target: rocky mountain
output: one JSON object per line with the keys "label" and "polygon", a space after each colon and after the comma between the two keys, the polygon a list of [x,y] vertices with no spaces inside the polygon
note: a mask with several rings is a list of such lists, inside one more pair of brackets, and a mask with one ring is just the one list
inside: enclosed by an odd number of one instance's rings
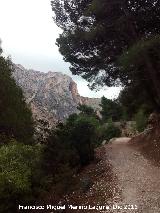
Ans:
{"label": "rocky mountain", "polygon": [[64,74],[57,72],[51,72],[45,73],[37,71],[25,69],[22,65],[15,65],[15,70],[13,76],[18,84],[22,89],[24,93],[27,102],[31,107],[33,114],[34,118],[46,120],[52,125],[58,121],[64,121],[70,114],[74,113],[78,113],[77,106],[80,104],[84,104],[89,105],[93,107],[97,110],[99,109],[100,99],[96,99],[81,97],[78,92],[76,83],[72,79],[72,78]]}

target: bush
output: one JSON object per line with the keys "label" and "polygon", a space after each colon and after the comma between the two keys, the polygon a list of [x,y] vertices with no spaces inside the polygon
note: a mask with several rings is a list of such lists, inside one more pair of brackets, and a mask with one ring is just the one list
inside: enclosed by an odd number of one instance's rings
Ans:
{"label": "bush", "polygon": [[52,131],[48,138],[46,139],[46,143],[44,148],[43,153],[42,167],[45,174],[50,180],[49,184],[48,182],[48,188],[52,187],[56,195],[62,195],[68,191],[73,183],[73,179],[72,177],[75,171],[76,170],[74,169],[79,167],[79,158],[77,153],[75,149],[71,144],[71,141],[69,140],[70,134],[70,130],[66,125],[60,124],[59,124],[56,129]]}
{"label": "bush", "polygon": [[92,160],[94,159],[94,144],[97,124],[97,120],[94,118],[93,117],[79,116],[77,120],[76,120],[73,128],[71,132],[71,136],[73,145],[77,151],[80,159],[80,164],[83,166],[87,164]]}
{"label": "bush", "polygon": [[103,128],[105,127],[102,128],[103,138],[104,139],[108,141],[113,138],[118,137],[122,136],[121,135],[121,130],[117,127],[115,126],[113,122],[110,121],[107,125],[107,127]]}
{"label": "bush", "polygon": [[80,112],[81,114],[91,116],[96,116],[96,113],[95,113],[93,108],[87,105],[81,104],[83,105],[79,105],[77,108]]}
{"label": "bush", "polygon": [[147,116],[144,111],[145,110],[141,109],[136,113],[135,117],[136,125],[136,130],[139,132],[145,131],[143,130],[146,128],[147,124]]}
{"label": "bush", "polygon": [[97,120],[93,117],[88,116],[80,114],[79,115],[73,114],[67,119],[66,123],[62,124],[62,123],[57,126],[55,130],[52,131],[50,135],[47,139],[43,154],[43,167],[46,176],[50,177],[52,186],[56,194],[64,194],[74,186],[74,180],[73,175],[78,171],[80,167],[85,165],[89,163],[90,161],[94,159],[94,147],[95,133],[97,122]]}
{"label": "bush", "polygon": [[36,187],[40,186],[40,180],[41,180],[39,167],[40,161],[40,149],[37,147],[15,143],[17,142],[13,142],[8,145],[1,146],[0,151],[0,208],[0,212],[10,213],[11,212],[17,212],[16,210],[19,204],[27,204],[34,200],[36,193]]}

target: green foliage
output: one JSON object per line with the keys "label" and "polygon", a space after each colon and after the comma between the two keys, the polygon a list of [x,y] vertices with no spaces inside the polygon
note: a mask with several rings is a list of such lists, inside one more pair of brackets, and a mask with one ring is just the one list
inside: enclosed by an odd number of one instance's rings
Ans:
{"label": "green foliage", "polygon": [[[156,36],[145,39],[143,39],[137,42],[125,52],[123,53],[119,59],[120,63],[121,64],[123,65],[123,69],[127,71],[135,70],[133,69],[140,70],[140,67],[144,66],[145,60],[145,55],[149,53],[151,54],[152,52],[152,60],[154,60],[156,56],[158,59],[160,56],[160,54],[158,50],[160,47],[160,36]],[[159,64],[159,61],[154,61],[158,64]],[[129,72],[128,75],[130,74]],[[131,74],[133,74],[132,72]],[[138,63],[135,63],[136,62]]]}
{"label": "green foliage", "polygon": [[[151,108],[155,109],[159,108],[160,102],[160,88],[159,83],[160,77],[159,73],[160,65],[159,60],[160,62],[160,54],[158,50],[159,50],[160,46],[160,37],[158,36],[154,36],[146,39],[142,39],[142,40],[136,43],[123,54],[119,59],[119,64],[121,65],[123,72],[129,77],[123,79],[124,84],[127,85],[127,86],[124,92],[122,92],[125,97],[132,98],[136,95],[136,100],[128,100],[132,105],[134,107],[138,104],[143,105],[141,104],[146,104],[150,106]],[[139,96],[139,91],[141,91],[140,95]]]}
{"label": "green foliage", "polygon": [[102,97],[100,107],[101,105],[102,109],[101,113],[103,121],[105,122],[109,119],[112,118],[113,121],[119,121],[121,119],[122,115],[122,107],[115,101],[113,101],[104,97]]}
{"label": "green foliage", "polygon": [[[10,60],[0,56],[0,83],[1,87],[0,92],[0,134],[4,134],[10,138],[14,138],[21,142],[26,143],[24,144],[29,144],[33,142],[33,135],[34,131],[31,110],[27,107],[22,91],[19,86],[16,85],[15,81],[12,77],[13,66]],[[4,141],[0,141],[1,144]]]}
{"label": "green foliage", "polygon": [[94,143],[93,145],[95,134],[97,122],[96,119],[95,119],[91,117],[90,118],[81,116],[76,120],[73,130],[72,128],[71,136],[73,143],[73,145],[77,151],[80,158],[80,163],[81,165],[85,165],[89,163],[90,161],[94,159]]}
{"label": "green foliage", "polygon": [[111,139],[116,137],[120,137],[121,133],[121,130],[117,127],[116,127],[112,121],[109,121],[107,125],[106,130],[104,128],[104,136],[103,136],[105,140],[109,141]]}
{"label": "green foliage", "polygon": [[[46,144],[43,151],[42,166],[42,167],[46,177],[47,175],[49,180],[50,178],[50,182],[48,184],[49,189],[52,186],[56,194],[62,194],[67,193],[70,189],[73,183],[74,182],[72,177],[74,172],[79,168],[79,157],[75,149],[72,145],[70,138],[71,131],[70,128],[73,128],[68,125],[59,124],[56,129],[51,132],[50,136],[46,139]],[[71,118],[68,122],[72,123]]]}
{"label": "green foliage", "polygon": [[106,140],[106,126],[102,125],[101,125],[97,128],[96,133],[96,143],[97,147],[102,144],[103,141]]}
{"label": "green foliage", "polygon": [[0,201],[1,199],[0,206],[0,212],[5,212],[7,213],[16,212],[17,206],[20,204],[26,204],[34,200],[36,195],[36,187],[40,186],[40,182],[41,178],[39,170],[40,158],[40,147],[35,147],[27,145],[20,144],[15,142],[11,142],[10,144],[1,146],[0,149]]}
{"label": "green foliage", "polygon": [[[142,87],[144,86],[135,83],[135,84],[129,86],[124,88],[121,92],[118,99],[121,104],[123,109],[123,113],[125,113],[126,115],[123,114],[122,119],[125,120],[132,120],[134,119],[134,115],[137,113],[137,109],[139,109],[142,105],[144,109],[145,108],[146,113],[149,114],[156,108],[156,103],[155,105],[153,100],[152,102],[151,100],[153,96],[149,96],[151,95]],[[136,95],[139,94],[141,95]]]}
{"label": "green foliage", "polygon": [[71,66],[71,71],[74,73],[82,76],[89,81],[93,83],[93,87],[98,84],[102,85],[105,84],[109,86],[114,85],[120,80],[125,78],[127,79],[126,73],[120,70],[116,63],[118,57],[136,42],[142,38],[149,37],[153,35],[160,34],[159,24],[160,20],[160,6],[159,2],[155,0],[151,1],[134,0],[132,1],[106,0],[88,0],[76,1],[72,0],[68,1],[62,0],[52,0],[52,8],[55,13],[55,21],[58,26],[62,28],[63,32],[57,40],[57,44],[61,53],[64,57],[66,61],[70,62]]}
{"label": "green foliage", "polygon": [[[95,118],[91,117],[87,117],[83,115],[77,115],[75,114],[70,116],[67,120],[65,124],[59,124],[57,127],[51,134],[48,138],[44,156],[47,163],[47,166],[45,166],[46,170],[51,171],[51,169],[54,174],[54,169],[56,169],[55,172],[56,172],[58,164],[67,164],[71,167],[74,167],[80,164],[82,165],[85,164],[89,163],[89,161],[93,159],[94,147],[93,145],[94,139],[95,130],[98,122]],[[57,150],[61,150],[60,152]],[[47,168],[48,165],[48,170]]]}
{"label": "green foliage", "polygon": [[147,125],[147,116],[143,108],[142,108],[140,109],[139,109],[135,116],[136,126],[136,130],[137,128],[138,132],[143,132]]}
{"label": "green foliage", "polygon": [[83,113],[78,114],[80,115],[75,114],[71,115],[64,124],[60,123],[56,128],[56,129],[52,131],[50,135],[47,139],[43,154],[43,168],[46,176],[50,177],[52,186],[53,186],[55,193],[62,194],[67,192],[72,188],[74,181],[73,174],[81,167],[87,164],[94,159],[95,135],[98,122],[95,117],[89,116]]}
{"label": "green foliage", "polygon": [[54,175],[59,172],[60,165],[67,165],[67,163],[70,167],[74,167],[78,165],[79,163],[79,159],[77,155],[76,150],[72,147],[70,139],[70,130],[66,126],[62,125],[63,126],[58,126],[57,129],[52,131],[50,136],[48,137],[46,145],[44,149],[43,158],[44,168],[47,174],[55,176]]}
{"label": "green foliage", "polygon": [[[160,21],[160,5],[158,0],[149,1],[135,0],[131,1],[109,0],[88,0],[76,1],[72,0],[68,1],[62,0],[54,0],[52,3],[52,8],[55,13],[55,21],[58,26],[62,28],[63,32],[57,40],[57,44],[61,53],[64,57],[65,61],[70,62],[71,66],[70,69],[73,73],[81,76],[90,82],[90,87],[93,89],[103,85],[112,86],[121,85],[126,87],[127,91],[142,91],[135,94],[139,104],[148,104],[159,110],[160,102],[160,77],[159,73],[160,65],[160,55],[159,53],[160,41],[159,37],[160,31],[159,25]],[[135,107],[136,103],[131,103],[131,107]]]}
{"label": "green foliage", "polygon": [[[145,69],[147,69],[147,65],[149,61],[151,65],[150,69],[152,69],[152,66],[157,69],[160,67],[159,58],[160,60],[160,54],[158,50],[160,47],[160,36],[153,36],[155,37],[146,38],[145,40],[145,38],[137,42],[126,51],[119,57],[119,63],[122,67],[123,71],[125,72],[128,77],[128,79],[123,79],[125,85],[130,85],[133,81],[137,82],[139,77],[141,79],[141,83],[145,84],[148,80],[151,85],[152,83],[152,76],[149,76],[149,71],[145,72]],[[140,86],[143,88],[143,85]],[[154,75],[154,73],[151,74]],[[128,82],[129,79],[129,84]]]}
{"label": "green foliage", "polygon": [[93,108],[89,106],[85,105],[79,105],[77,108],[81,113],[82,114],[90,116],[95,116],[95,113]]}

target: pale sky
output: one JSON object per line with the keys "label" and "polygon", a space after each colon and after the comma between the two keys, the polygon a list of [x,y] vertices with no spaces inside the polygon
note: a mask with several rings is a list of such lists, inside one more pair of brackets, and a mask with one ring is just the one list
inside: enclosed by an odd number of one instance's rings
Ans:
{"label": "pale sky", "polygon": [[71,76],[78,86],[78,90],[80,95],[88,97],[100,97],[104,96],[108,98],[116,98],[119,92],[119,88],[108,88],[100,90],[99,92],[91,91],[87,86],[88,83],[80,77],[76,76],[73,76],[69,70],[69,64],[63,61],[63,58],[59,52],[58,48],[55,44],[56,39],[61,31],[56,25],[52,19],[53,13],[51,9],[50,0],[0,0],[0,38],[2,41],[2,47],[5,54],[11,56],[13,62],[21,65],[28,69],[32,69],[44,72],[52,71],[61,72]]}

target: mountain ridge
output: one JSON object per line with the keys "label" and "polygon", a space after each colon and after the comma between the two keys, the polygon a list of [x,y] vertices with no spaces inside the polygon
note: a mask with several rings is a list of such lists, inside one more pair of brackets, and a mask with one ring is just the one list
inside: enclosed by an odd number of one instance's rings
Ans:
{"label": "mountain ridge", "polygon": [[79,91],[78,93],[77,85],[70,76],[59,72],[54,72],[50,71],[45,73],[44,72],[36,71],[32,69],[25,69],[21,64],[15,64],[14,69],[13,76],[17,83],[23,90],[26,101],[30,106],[32,110],[33,116],[36,120],[42,119],[48,121],[49,125],[53,125],[59,121],[64,121],[69,115],[74,113],[78,113],[77,106],[80,104],[85,104],[91,106],[96,110],[100,110],[100,99],[96,98],[89,98],[80,96]]}

